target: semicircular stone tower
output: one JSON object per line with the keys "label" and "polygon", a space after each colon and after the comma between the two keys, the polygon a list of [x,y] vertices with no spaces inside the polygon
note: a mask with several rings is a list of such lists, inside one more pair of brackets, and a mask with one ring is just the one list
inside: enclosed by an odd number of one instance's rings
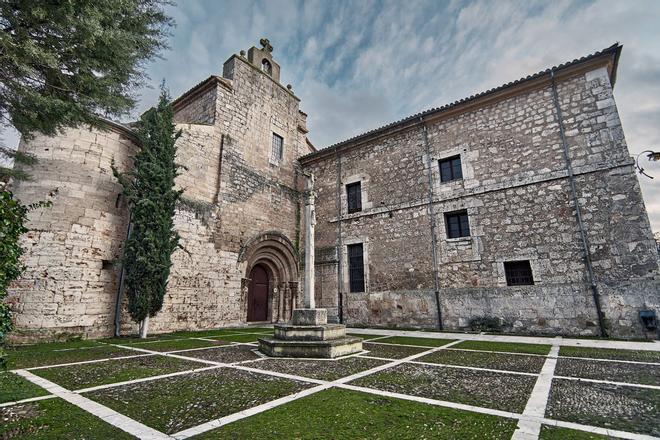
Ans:
{"label": "semicircular stone tower", "polygon": [[11,336],[25,340],[64,337],[78,335],[90,337],[106,335],[113,324],[115,303],[120,269],[117,263],[127,231],[127,209],[121,195],[121,188],[112,174],[111,161],[122,171],[128,168],[136,147],[134,137],[127,127],[107,121],[106,130],[84,128],[69,129],[54,137],[38,136],[20,143],[18,151],[35,155],[37,164],[23,169],[33,177],[27,181],[14,182],[12,189],[16,197],[26,204],[47,200],[53,203],[51,207],[29,212],[29,231],[23,238],[26,269],[21,279],[13,285],[9,299],[13,309],[16,330]]}

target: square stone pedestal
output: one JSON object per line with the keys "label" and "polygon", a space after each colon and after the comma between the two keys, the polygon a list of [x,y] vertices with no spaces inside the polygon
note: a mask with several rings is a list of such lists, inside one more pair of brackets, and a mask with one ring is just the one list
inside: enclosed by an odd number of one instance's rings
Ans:
{"label": "square stone pedestal", "polygon": [[275,333],[273,338],[259,338],[259,350],[266,355],[276,357],[334,358],[355,353],[362,351],[362,339],[355,337],[346,336],[346,326],[339,324],[327,324],[327,309],[293,309],[292,324],[278,324],[274,326]]}

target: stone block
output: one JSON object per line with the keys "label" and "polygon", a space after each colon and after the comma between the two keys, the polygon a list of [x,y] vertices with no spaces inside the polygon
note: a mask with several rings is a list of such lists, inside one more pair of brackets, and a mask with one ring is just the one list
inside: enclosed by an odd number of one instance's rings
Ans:
{"label": "stone block", "polygon": [[292,317],[292,324],[300,326],[321,326],[327,324],[327,310],[318,308],[316,309],[294,309]]}

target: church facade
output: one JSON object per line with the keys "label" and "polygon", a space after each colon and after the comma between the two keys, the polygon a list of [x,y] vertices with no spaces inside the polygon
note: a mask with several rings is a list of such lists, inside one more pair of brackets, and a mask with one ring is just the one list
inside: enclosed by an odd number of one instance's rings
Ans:
{"label": "church facade", "polygon": [[[440,108],[430,110],[317,151],[307,139],[306,116],[290,86],[283,86],[267,39],[261,45],[227,59],[221,76],[211,76],[174,100],[175,122],[184,131],[178,145],[178,162],[187,168],[176,182],[185,192],[177,211],[175,223],[187,252],[176,251],[164,308],[149,324],[155,332],[286,321],[302,299],[305,175],[314,174],[316,199],[315,295],[317,307],[327,307],[330,318],[350,325],[499,331],[540,334],[642,336],[648,334],[639,318],[639,311],[660,309],[660,276],[656,247],[612,94],[621,46],[616,46]],[[53,208],[32,212],[25,240],[27,270],[10,295],[19,340],[46,339],[76,335],[97,337],[136,330],[126,313],[121,282],[121,248],[128,232],[128,212],[109,167],[112,160],[125,171],[138,147],[129,127],[107,121],[107,130],[73,129],[54,137],[38,137],[18,146],[39,159],[30,172],[35,180],[15,183],[13,191],[24,203],[51,199]]]}

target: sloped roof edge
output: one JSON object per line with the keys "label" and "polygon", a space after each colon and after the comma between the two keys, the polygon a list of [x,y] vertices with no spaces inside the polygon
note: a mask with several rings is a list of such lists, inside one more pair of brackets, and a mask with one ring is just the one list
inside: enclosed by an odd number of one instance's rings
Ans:
{"label": "sloped roof edge", "polygon": [[610,73],[610,83],[614,86],[620,56],[623,46],[618,42],[609,47],[574,60],[557,65],[508,83],[444,105],[440,107],[429,109],[371,130],[334,144],[322,148],[317,151],[301,157],[297,160],[304,162],[329,154],[337,149],[366,141],[379,135],[388,130],[412,123],[429,116],[439,114],[463,105],[502,91],[540,78],[549,74],[553,71],[558,72],[583,64],[603,56],[612,56],[612,65]]}

